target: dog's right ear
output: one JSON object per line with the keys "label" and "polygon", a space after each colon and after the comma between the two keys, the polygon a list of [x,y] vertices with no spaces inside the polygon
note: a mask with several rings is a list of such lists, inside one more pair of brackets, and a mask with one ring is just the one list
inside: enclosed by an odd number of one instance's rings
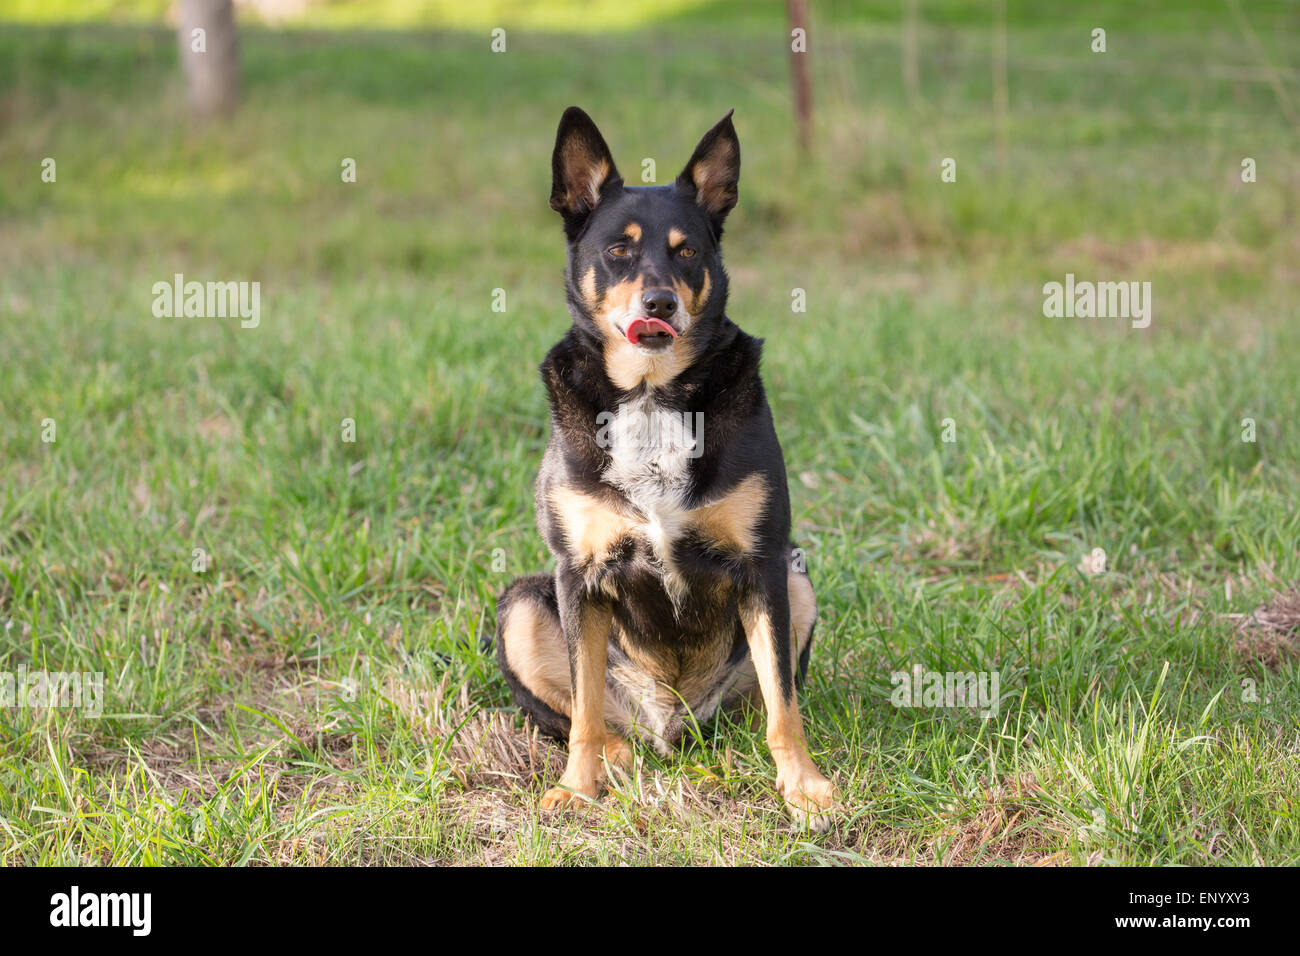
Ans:
{"label": "dog's right ear", "polygon": [[571,241],[579,234],[588,217],[599,201],[604,187],[620,180],[611,154],[603,138],[591,118],[580,108],[571,105],[564,113],[559,124],[553,156],[553,180],[550,206],[562,215],[567,238]]}

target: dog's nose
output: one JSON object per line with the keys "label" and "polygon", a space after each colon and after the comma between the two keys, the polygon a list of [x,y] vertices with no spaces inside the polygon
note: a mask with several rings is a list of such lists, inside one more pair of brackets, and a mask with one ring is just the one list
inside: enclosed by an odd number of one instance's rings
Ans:
{"label": "dog's nose", "polygon": [[671,318],[675,313],[678,303],[677,297],[673,290],[666,288],[653,288],[645,291],[642,297],[643,310],[648,317],[666,320]]}

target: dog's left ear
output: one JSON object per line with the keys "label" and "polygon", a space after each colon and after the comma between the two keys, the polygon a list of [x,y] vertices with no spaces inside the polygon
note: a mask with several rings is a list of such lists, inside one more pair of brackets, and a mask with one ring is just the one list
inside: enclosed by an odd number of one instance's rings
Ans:
{"label": "dog's left ear", "polygon": [[737,203],[740,165],[740,146],[732,120],[733,109],[705,134],[677,181],[678,187],[693,194],[695,201],[708,214],[716,236],[720,237],[726,216]]}

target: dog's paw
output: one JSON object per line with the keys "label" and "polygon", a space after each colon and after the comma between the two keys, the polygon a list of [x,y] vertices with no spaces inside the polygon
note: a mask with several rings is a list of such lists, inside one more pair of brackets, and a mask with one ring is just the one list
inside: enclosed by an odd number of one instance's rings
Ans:
{"label": "dog's paw", "polygon": [[603,753],[604,759],[598,773],[598,782],[607,778],[606,767],[614,773],[625,777],[632,767],[634,760],[633,752],[629,744],[623,737],[611,733],[607,738]]}
{"label": "dog's paw", "polygon": [[819,832],[829,830],[833,822],[837,805],[838,795],[832,782],[816,772],[791,780],[777,779],[777,789],[784,796],[787,808],[797,826]]}
{"label": "dog's paw", "polygon": [[543,795],[540,802],[540,808],[544,810],[575,808],[579,806],[593,802],[595,798],[595,788],[594,784],[588,787],[571,787],[563,784],[547,790]]}

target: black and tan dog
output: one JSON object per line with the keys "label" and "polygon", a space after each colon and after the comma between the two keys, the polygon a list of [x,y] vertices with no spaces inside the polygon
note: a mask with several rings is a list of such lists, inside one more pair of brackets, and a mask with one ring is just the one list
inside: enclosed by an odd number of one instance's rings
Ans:
{"label": "black and tan dog", "polygon": [[561,117],[553,158],[551,206],[561,214],[568,243],[567,297],[574,324],[540,365],[551,408],[551,433],[535,491],[539,529],[557,560],[556,572],[516,580],[498,601],[498,658],[516,701],[544,732],[569,742],[567,770],[542,799],[544,809],[595,795],[605,763],[623,764],[631,757],[624,735],[638,736],[665,754],[679,740],[688,720],[701,721],[748,698],[767,707],[767,739],[777,767],[777,786],[797,820],[825,827],[835,792],[807,752],[795,691],[807,666],[817,609],[809,579],[792,559],[789,501],[784,461],[759,373],[761,341],[744,333],[724,314],[729,286],[719,246],[724,220],[737,202],[740,152],[730,113],[705,135],[673,186],[625,187],[602,136],[586,113],[572,106]]}

